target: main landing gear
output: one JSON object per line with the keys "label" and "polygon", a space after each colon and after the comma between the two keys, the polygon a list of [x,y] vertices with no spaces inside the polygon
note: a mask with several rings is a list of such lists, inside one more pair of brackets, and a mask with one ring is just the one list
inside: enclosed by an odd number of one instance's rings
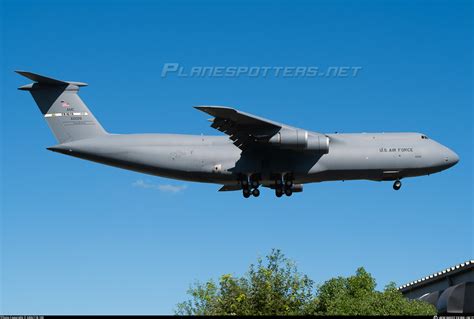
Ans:
{"label": "main landing gear", "polygon": [[[259,188],[261,179],[259,174],[255,174],[251,175],[242,175],[240,181],[242,192],[244,198],[248,198],[251,196],[257,197],[261,194]],[[281,197],[284,195],[288,196],[292,196],[294,189],[293,179],[292,175],[288,174],[283,174],[281,175],[275,176],[275,182],[274,186],[266,185],[269,187],[275,189],[275,194],[277,197]],[[295,190],[297,192],[302,190],[300,186],[300,188]]]}
{"label": "main landing gear", "polygon": [[293,189],[293,181],[291,177],[286,175],[283,179],[283,177],[275,179],[275,195],[278,197],[282,197],[283,193],[287,196],[291,196],[293,192],[292,187]]}
{"label": "main landing gear", "polygon": [[252,195],[255,197],[257,197],[261,194],[258,188],[260,185],[257,178],[253,177],[246,176],[241,179],[241,185],[244,198],[248,198]]}
{"label": "main landing gear", "polygon": [[401,188],[402,184],[400,180],[396,180],[393,185],[393,189],[395,190],[399,190]]}

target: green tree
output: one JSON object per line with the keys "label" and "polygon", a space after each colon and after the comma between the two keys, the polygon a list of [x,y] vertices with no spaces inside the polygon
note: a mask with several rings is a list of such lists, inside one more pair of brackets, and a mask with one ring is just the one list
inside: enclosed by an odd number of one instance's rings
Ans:
{"label": "green tree", "polygon": [[396,288],[395,284],[391,283],[386,286],[383,292],[375,291],[376,281],[364,268],[358,268],[355,275],[346,278],[342,277],[332,278],[317,288],[316,295],[310,308],[312,314],[321,315],[435,315],[436,311],[435,307],[422,301],[406,299]]}
{"label": "green tree", "polygon": [[314,282],[307,276],[299,272],[294,262],[285,257],[280,250],[273,250],[264,260],[259,258],[256,265],[252,264],[246,274],[240,278],[227,274],[220,277],[218,283],[211,280],[203,284],[198,282],[187,291],[191,298],[177,305],[176,313],[183,315],[332,315],[435,315],[436,311],[434,307],[424,302],[408,300],[397,290],[394,283],[388,284],[383,292],[375,291],[376,283],[374,278],[362,268],[359,268],[354,276],[333,278],[318,287],[314,287]]}
{"label": "green tree", "polygon": [[313,299],[313,281],[306,276],[298,272],[295,264],[284,256],[280,250],[273,250],[264,260],[259,258],[256,264],[252,264],[247,272],[243,277],[237,278],[229,274],[221,276],[218,284],[211,280],[204,284],[198,283],[191,287],[187,293],[192,297],[187,301],[178,304],[176,314],[216,315],[289,315],[306,313],[306,309]]}

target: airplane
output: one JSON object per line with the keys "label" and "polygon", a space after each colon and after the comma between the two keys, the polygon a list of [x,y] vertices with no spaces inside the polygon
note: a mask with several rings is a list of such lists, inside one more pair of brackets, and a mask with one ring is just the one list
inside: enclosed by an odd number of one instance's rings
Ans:
{"label": "airplane", "polygon": [[294,193],[303,191],[303,184],[316,182],[356,180],[393,181],[393,190],[399,190],[402,184],[400,179],[437,173],[454,166],[459,160],[458,154],[421,133],[377,133],[325,134],[290,126],[227,107],[219,106],[196,106],[195,108],[212,116],[210,126],[228,136],[219,136],[168,134],[113,134],[106,132],[78,95],[78,90],[88,84],[80,82],[63,81],[25,71],[14,71],[35,82],[17,88],[30,92],[59,144],[47,148],[48,150],[120,168],[162,177],[195,182],[213,183],[221,185],[220,191],[241,191],[245,198],[260,196],[259,186],[273,189],[277,197],[290,196]]}

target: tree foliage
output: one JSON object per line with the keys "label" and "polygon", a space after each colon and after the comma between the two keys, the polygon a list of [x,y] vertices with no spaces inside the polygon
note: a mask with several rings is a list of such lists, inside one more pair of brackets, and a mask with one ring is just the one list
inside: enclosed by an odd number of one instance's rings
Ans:
{"label": "tree foliage", "polygon": [[331,279],[319,286],[314,286],[314,282],[307,276],[299,272],[294,262],[285,257],[280,250],[273,250],[264,260],[259,258],[256,264],[251,264],[246,274],[241,277],[235,277],[230,274],[226,274],[220,277],[217,283],[212,280],[205,283],[197,283],[188,290],[190,299],[177,305],[176,313],[183,315],[436,315],[436,309],[429,304],[419,301],[408,300],[397,290],[394,283],[388,284],[383,292],[375,291],[376,283],[374,278],[362,268],[357,269],[356,274],[349,277],[339,277]]}
{"label": "tree foliage", "polygon": [[386,286],[383,292],[375,291],[376,281],[364,268],[358,268],[354,276],[346,277],[338,277],[329,280],[317,288],[311,311],[312,314],[327,315],[436,315],[436,309],[431,305],[422,301],[406,299],[396,288],[395,284],[391,283]]}

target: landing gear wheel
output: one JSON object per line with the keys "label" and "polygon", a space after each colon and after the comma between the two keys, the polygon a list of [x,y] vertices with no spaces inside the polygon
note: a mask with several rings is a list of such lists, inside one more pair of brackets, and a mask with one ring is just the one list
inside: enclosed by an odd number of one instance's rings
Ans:
{"label": "landing gear wheel", "polygon": [[258,197],[260,194],[260,192],[258,188],[256,188],[252,190],[252,194],[254,197]]}
{"label": "landing gear wheel", "polygon": [[285,191],[285,195],[287,196],[291,196],[292,194],[293,193],[291,188],[286,188]]}
{"label": "landing gear wheel", "polygon": [[401,181],[398,180],[394,182],[393,187],[394,190],[398,190],[400,189],[402,185]]}
{"label": "landing gear wheel", "polygon": [[243,195],[245,198],[249,198],[251,194],[250,190],[248,189],[243,189]]}
{"label": "landing gear wheel", "polygon": [[275,191],[275,195],[278,197],[282,197],[283,193],[283,190],[280,188],[276,188]]}

